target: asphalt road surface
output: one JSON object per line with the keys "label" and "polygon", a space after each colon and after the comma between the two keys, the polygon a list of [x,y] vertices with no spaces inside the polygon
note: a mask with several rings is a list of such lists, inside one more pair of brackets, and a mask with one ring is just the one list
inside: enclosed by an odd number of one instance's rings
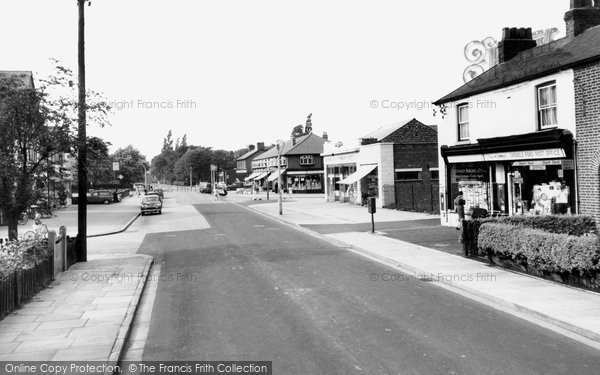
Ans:
{"label": "asphalt road surface", "polygon": [[260,360],[273,361],[273,374],[599,374],[600,352],[557,334],[424,282],[404,278],[396,271],[232,203],[208,203],[194,206],[210,225],[209,229],[147,234],[138,252],[154,255],[161,269],[149,332],[143,355],[144,360]]}

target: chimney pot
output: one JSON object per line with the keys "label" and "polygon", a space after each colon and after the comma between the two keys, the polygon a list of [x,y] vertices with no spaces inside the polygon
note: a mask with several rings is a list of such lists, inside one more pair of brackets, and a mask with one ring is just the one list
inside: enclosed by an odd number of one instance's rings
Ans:
{"label": "chimney pot", "polygon": [[509,28],[507,27],[503,29],[503,39],[498,44],[498,57],[499,63],[507,62],[522,52],[528,50],[537,46],[537,42],[533,38],[532,28],[515,28],[517,27]]}
{"label": "chimney pot", "polygon": [[576,37],[588,29],[600,25],[600,0],[571,0],[570,5],[571,5],[571,9],[565,13],[564,19],[566,23],[567,37]]}

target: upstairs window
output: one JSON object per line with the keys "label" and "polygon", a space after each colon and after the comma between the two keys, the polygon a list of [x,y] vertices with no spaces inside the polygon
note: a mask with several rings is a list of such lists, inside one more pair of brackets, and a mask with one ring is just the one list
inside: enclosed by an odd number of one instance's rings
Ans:
{"label": "upstairs window", "polygon": [[300,157],[300,165],[314,165],[314,159],[313,155],[304,155]]}
{"label": "upstairs window", "polygon": [[557,118],[557,100],[556,83],[554,82],[537,87],[538,107],[538,120],[540,129],[544,129],[556,127],[558,123]]}
{"label": "upstairs window", "polygon": [[464,141],[469,139],[469,112],[468,114],[469,104],[465,104],[457,106],[458,128],[458,141]]}

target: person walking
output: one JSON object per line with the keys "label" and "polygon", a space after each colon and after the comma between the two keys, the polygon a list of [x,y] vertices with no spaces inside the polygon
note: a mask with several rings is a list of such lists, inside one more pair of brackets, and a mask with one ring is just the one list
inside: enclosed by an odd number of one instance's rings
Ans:
{"label": "person walking", "polygon": [[454,201],[455,210],[458,214],[458,221],[457,230],[459,231],[458,242],[462,244],[463,236],[463,222],[465,218],[465,203],[463,192],[459,191]]}

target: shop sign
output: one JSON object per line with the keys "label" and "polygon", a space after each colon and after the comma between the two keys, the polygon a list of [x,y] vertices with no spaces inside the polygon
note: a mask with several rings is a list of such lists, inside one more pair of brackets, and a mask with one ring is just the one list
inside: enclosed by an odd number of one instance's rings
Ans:
{"label": "shop sign", "polygon": [[485,161],[493,161],[516,160],[533,160],[537,159],[560,158],[565,158],[565,151],[559,147],[555,149],[534,150],[526,151],[518,151],[499,153],[484,154]]}
{"label": "shop sign", "polygon": [[513,178],[512,182],[515,183],[523,184],[522,183],[524,182],[523,178],[519,177],[520,178]]}
{"label": "shop sign", "polygon": [[488,170],[483,168],[477,167],[463,167],[461,168],[456,168],[454,171],[454,176],[457,181],[488,181]]}
{"label": "shop sign", "polygon": [[555,159],[551,159],[549,160],[543,160],[521,161],[517,161],[512,163],[513,166],[536,166],[557,165],[562,165],[563,160]]}
{"label": "shop sign", "polygon": [[565,170],[574,170],[575,168],[574,164],[574,160],[570,159],[566,160],[563,160],[562,163],[562,169]]}
{"label": "shop sign", "polygon": [[531,165],[529,166],[530,170],[546,170],[546,165]]}

